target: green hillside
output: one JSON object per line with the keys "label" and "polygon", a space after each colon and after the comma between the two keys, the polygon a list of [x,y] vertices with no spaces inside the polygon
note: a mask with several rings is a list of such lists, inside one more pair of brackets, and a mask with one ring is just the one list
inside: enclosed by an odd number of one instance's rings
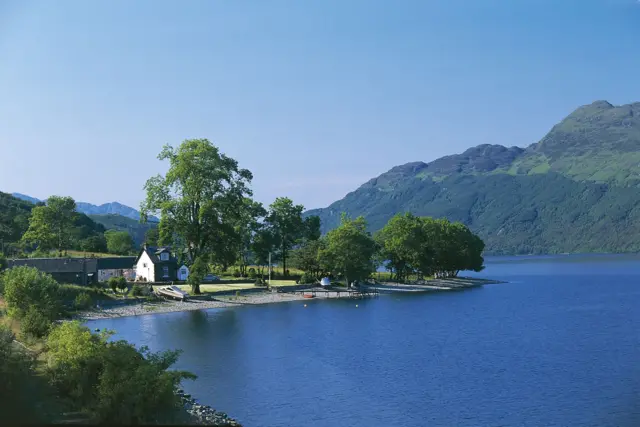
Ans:
{"label": "green hillside", "polygon": [[115,214],[108,214],[106,215],[89,215],[90,218],[97,223],[102,225],[105,229],[110,230],[127,231],[132,237],[136,246],[137,247],[143,244],[145,239],[145,234],[149,229],[157,227],[157,223],[151,222],[143,224],[138,220]]}
{"label": "green hillside", "polygon": [[578,109],[554,127],[540,142],[525,149],[495,145],[481,145],[470,149],[461,154],[443,157],[430,163],[416,162],[398,166],[370,181],[327,208],[310,211],[306,215],[320,215],[324,232],[337,225],[341,212],[365,216],[373,232],[382,227],[387,220],[397,212],[409,211],[413,213],[462,221],[485,240],[487,252],[507,254],[584,252],[623,252],[640,250],[640,194],[637,188],[640,172],[640,103],[616,107],[602,100]]}

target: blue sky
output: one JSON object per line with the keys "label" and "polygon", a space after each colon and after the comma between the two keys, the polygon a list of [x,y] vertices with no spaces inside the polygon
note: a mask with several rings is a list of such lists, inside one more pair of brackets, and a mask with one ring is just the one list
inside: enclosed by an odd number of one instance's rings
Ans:
{"label": "blue sky", "polygon": [[145,179],[166,169],[156,158],[164,143],[176,145],[186,138],[207,138],[254,173],[253,188],[257,199],[267,204],[278,196],[288,196],[309,208],[323,207],[395,165],[417,160],[428,161],[483,143],[526,146],[539,140],[556,123],[576,107],[603,98],[617,105],[640,100],[640,4],[635,0],[434,0],[162,1],[0,0],[0,190],[22,192],[42,199],[54,193],[97,204],[116,200],[138,208]]}

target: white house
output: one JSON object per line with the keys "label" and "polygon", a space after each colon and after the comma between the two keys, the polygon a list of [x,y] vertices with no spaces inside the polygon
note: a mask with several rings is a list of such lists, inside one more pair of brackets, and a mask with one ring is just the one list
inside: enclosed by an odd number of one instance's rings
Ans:
{"label": "white house", "polygon": [[135,280],[147,282],[168,282],[177,280],[177,260],[171,253],[170,248],[164,247],[157,248],[144,245],[135,261]]}
{"label": "white house", "polygon": [[186,265],[182,265],[178,270],[177,277],[179,281],[185,281],[188,279],[189,273],[189,269]]}

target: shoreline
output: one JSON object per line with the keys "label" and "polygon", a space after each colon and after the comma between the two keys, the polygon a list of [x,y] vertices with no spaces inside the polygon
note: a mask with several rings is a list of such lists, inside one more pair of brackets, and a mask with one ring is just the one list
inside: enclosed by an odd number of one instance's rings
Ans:
{"label": "shoreline", "polygon": [[[209,309],[234,307],[252,305],[260,305],[307,300],[301,293],[276,292],[266,291],[260,292],[243,293],[240,297],[227,295],[215,297],[213,296],[209,299],[192,299],[184,302],[167,300],[156,302],[144,302],[140,304],[129,304],[100,309],[95,309],[78,313],[73,316],[73,320],[79,320],[83,322],[112,318],[126,317]],[[501,281],[477,278],[470,278],[460,277],[449,279],[436,279],[414,284],[401,284],[384,282],[365,286],[371,289],[378,289],[384,293],[407,292],[416,292],[424,293],[429,292],[459,290],[475,288],[488,284],[506,283]],[[323,292],[317,293],[313,300],[324,299],[347,299],[351,298],[343,290],[341,294],[334,292]]]}

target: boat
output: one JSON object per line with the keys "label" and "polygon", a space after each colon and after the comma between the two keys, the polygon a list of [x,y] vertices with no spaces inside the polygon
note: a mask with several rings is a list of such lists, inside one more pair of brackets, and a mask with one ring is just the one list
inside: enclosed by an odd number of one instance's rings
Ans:
{"label": "boat", "polygon": [[303,298],[312,298],[316,297],[312,294],[307,294],[303,295]]}
{"label": "boat", "polygon": [[182,300],[188,299],[188,293],[182,290],[178,286],[173,285],[169,286],[164,286],[157,289],[156,292],[159,295],[168,298],[172,298]]}

